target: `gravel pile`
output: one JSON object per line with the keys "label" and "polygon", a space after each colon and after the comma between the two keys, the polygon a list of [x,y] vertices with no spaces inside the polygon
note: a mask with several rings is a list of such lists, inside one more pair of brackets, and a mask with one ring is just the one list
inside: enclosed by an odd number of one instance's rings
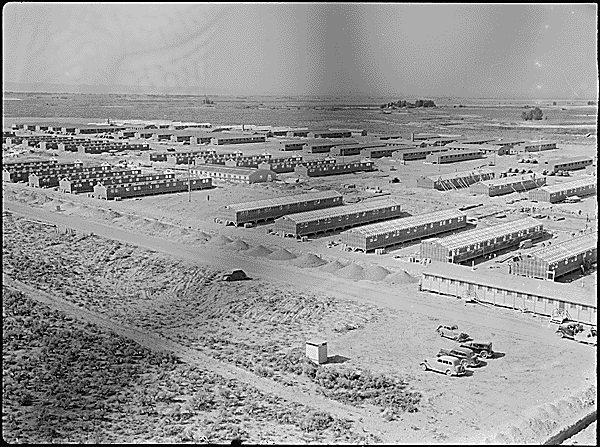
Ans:
{"label": "gravel pile", "polygon": [[335,275],[342,278],[349,279],[357,281],[363,279],[364,279],[364,275],[365,269],[362,267],[354,263],[352,263],[336,271],[334,274]]}
{"label": "gravel pile", "polygon": [[335,261],[323,267],[322,270],[329,273],[333,273],[347,266],[338,260]]}
{"label": "gravel pile", "polygon": [[418,279],[409,274],[404,270],[399,271],[399,272],[392,274],[384,279],[384,282],[391,284],[400,284],[417,283]]}
{"label": "gravel pile", "polygon": [[273,252],[269,249],[261,245],[247,251],[247,254],[254,256],[264,257]]}
{"label": "gravel pile", "polygon": [[380,281],[392,273],[385,268],[376,264],[375,266],[370,266],[365,269],[364,275],[364,279],[372,281]]}
{"label": "gravel pile", "polygon": [[268,259],[277,260],[286,260],[295,259],[297,256],[285,249],[279,249],[266,256]]}
{"label": "gravel pile", "polygon": [[235,250],[247,250],[250,248],[249,244],[244,241],[241,239],[236,239],[226,247],[231,248]]}
{"label": "gravel pile", "polygon": [[312,268],[319,267],[328,263],[324,260],[316,255],[311,253],[308,253],[291,261],[290,264],[302,268]]}
{"label": "gravel pile", "polygon": [[211,239],[211,242],[216,245],[221,246],[232,243],[234,241],[233,240],[227,237],[222,235],[219,235]]}

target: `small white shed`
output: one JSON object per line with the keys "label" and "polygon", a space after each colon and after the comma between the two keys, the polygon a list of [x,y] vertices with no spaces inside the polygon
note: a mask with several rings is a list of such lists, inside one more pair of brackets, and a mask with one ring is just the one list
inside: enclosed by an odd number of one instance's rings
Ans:
{"label": "small white shed", "polygon": [[327,362],[327,341],[323,340],[310,340],[306,342],[306,357],[318,364],[323,364]]}

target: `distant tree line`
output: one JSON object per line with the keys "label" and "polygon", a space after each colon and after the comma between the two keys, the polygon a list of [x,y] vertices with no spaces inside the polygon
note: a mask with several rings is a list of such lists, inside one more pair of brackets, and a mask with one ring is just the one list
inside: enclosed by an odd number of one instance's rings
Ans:
{"label": "distant tree line", "polygon": [[542,120],[543,116],[543,114],[542,110],[538,107],[534,107],[534,108],[527,111],[523,111],[520,117],[524,120]]}
{"label": "distant tree line", "polygon": [[399,100],[396,102],[391,102],[381,105],[380,108],[396,108],[394,107],[403,108],[428,107],[436,107],[436,106],[433,100],[426,100],[416,99],[415,103],[411,103],[405,100]]}

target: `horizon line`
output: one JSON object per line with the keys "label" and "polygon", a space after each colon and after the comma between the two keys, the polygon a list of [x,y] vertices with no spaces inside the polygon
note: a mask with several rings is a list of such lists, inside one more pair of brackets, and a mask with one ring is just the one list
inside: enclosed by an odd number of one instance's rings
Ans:
{"label": "horizon line", "polygon": [[[63,94],[86,95],[127,95],[150,96],[196,96],[200,97],[207,96],[231,96],[254,97],[258,96],[273,97],[324,97],[349,97],[364,96],[372,98],[404,98],[429,99],[423,95],[401,95],[397,96],[387,95],[377,95],[365,93],[358,93],[350,94],[346,93],[332,94],[285,94],[263,93],[160,93],[111,92],[106,93],[67,91],[52,91],[42,90],[34,91],[30,90],[26,91],[18,91],[8,90],[3,92],[3,100],[5,94]],[[598,97],[591,98],[569,97],[536,98],[534,97],[518,96],[512,97],[460,96],[433,95],[429,98],[460,99],[487,99],[491,100],[504,99],[533,100],[545,101],[560,100],[570,100],[581,101],[598,100]]]}

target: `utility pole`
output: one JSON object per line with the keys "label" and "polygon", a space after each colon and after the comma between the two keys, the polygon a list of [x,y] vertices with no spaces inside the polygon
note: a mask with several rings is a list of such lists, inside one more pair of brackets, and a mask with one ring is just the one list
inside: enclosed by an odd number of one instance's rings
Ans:
{"label": "utility pole", "polygon": [[191,203],[191,166],[190,168],[191,155],[189,155],[188,158],[188,202]]}

